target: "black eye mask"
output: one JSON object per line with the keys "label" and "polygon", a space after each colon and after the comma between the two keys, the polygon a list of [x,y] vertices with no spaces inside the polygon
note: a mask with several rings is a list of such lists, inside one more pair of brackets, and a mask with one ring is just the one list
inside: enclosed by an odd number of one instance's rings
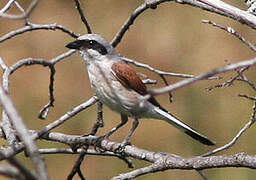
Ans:
{"label": "black eye mask", "polygon": [[101,44],[94,40],[77,40],[75,41],[74,41],[66,45],[67,48],[71,49],[75,49],[79,50],[83,48],[86,49],[92,49],[97,51],[102,55],[106,55],[107,53],[107,49]]}

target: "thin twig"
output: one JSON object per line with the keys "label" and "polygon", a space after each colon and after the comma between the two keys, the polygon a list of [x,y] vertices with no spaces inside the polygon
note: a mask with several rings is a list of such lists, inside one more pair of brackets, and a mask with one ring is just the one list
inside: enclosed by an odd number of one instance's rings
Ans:
{"label": "thin twig", "polygon": [[[84,110],[94,104],[99,99],[95,96],[93,96],[87,101],[74,108],[70,111],[66,113],[57,120],[51,123],[46,126],[41,130],[36,132],[32,135],[32,137],[34,140],[39,138],[46,133],[51,130],[57,127],[62,124],[66,121],[80,112]],[[0,160],[9,158],[10,157],[20,152],[25,148],[24,143],[16,143],[12,145],[14,146],[8,147],[0,147],[0,151],[3,155],[3,158],[0,157]]]}
{"label": "thin twig", "polygon": [[256,86],[253,82],[249,80],[244,76],[241,78],[237,78],[238,81],[246,82],[255,92],[256,90]]}
{"label": "thin twig", "polygon": [[206,174],[201,170],[197,170],[197,171],[199,174],[203,179],[204,180],[209,180]]}
{"label": "thin twig", "polygon": [[96,121],[91,129],[90,133],[88,134],[91,135],[95,135],[100,127],[104,127],[103,114],[103,105],[99,100],[97,103],[97,117]]}
{"label": "thin twig", "polygon": [[256,50],[256,46],[255,46],[250,42],[248,41],[241,35],[235,30],[233,28],[225,26],[222,25],[209,20],[202,20],[203,23],[210,24],[215,27],[217,27],[229,33],[230,34],[234,35],[236,37],[240,40],[252,50],[255,52]]}
{"label": "thin twig", "polygon": [[74,0],[76,5],[76,7],[78,11],[82,21],[86,27],[87,29],[88,34],[91,34],[92,32],[92,31],[88,22],[86,18],[85,17],[84,13],[79,0]]}
{"label": "thin twig", "polygon": [[[86,153],[87,155],[104,156],[116,157],[124,161],[128,166],[128,168],[134,168],[134,165],[131,160],[126,157],[122,156],[119,154],[107,151],[101,152],[103,151],[97,151],[93,149],[87,149]],[[39,149],[39,153],[44,154],[80,154],[80,153],[85,150],[83,148],[79,148],[74,151],[70,148],[49,148],[45,149]]]}
{"label": "thin twig", "polygon": [[141,168],[139,168],[130,172],[126,173],[120,174],[119,175],[112,178],[110,179],[113,180],[118,180],[133,179],[137,177],[141,176],[145,174],[153,173],[160,169],[157,164],[151,164],[151,165]]}
{"label": "thin twig", "polygon": [[236,21],[246,25],[254,29],[256,29],[256,19],[254,15],[249,12],[240,9],[230,5],[227,3],[223,1],[219,0],[196,0],[198,1],[192,0],[184,0],[180,1],[175,1],[175,2],[183,4],[187,4],[191,5],[195,7],[198,7],[204,10],[216,13],[226,17],[228,17],[235,20]]}
{"label": "thin twig", "polygon": [[241,135],[255,123],[256,106],[256,102],[255,102],[253,107],[253,111],[250,119],[249,122],[247,122],[244,126],[236,135],[231,141],[223,146],[220,147],[213,150],[202,155],[202,157],[204,157],[212,155],[222,151],[231,147],[235,144]]}
{"label": "thin twig", "polygon": [[240,94],[242,93],[238,94],[239,97],[243,97],[253,101],[256,101],[256,98],[255,97],[244,94]]}
{"label": "thin twig", "polygon": [[[8,162],[14,166],[20,171],[19,173],[23,175],[26,179],[33,180],[37,180],[37,176],[36,178],[35,175],[31,172],[32,171],[28,169],[15,158],[13,157],[11,157],[7,159]],[[0,155],[1,157],[1,152]]]}
{"label": "thin twig", "polygon": [[145,11],[145,10],[154,6],[156,7],[157,5],[162,3],[165,2],[170,1],[168,0],[153,0],[155,1],[150,3],[152,4],[148,5],[147,3],[144,3],[137,8],[136,9],[131,15],[125,22],[122,26],[119,31],[112,40],[111,43],[113,47],[116,47],[121,40],[125,33],[133,23],[137,17]]}
{"label": "thin twig", "polygon": [[10,165],[6,164],[2,165],[0,167],[0,174],[1,176],[5,176],[9,178],[24,180],[25,178],[20,171],[16,168]]}
{"label": "thin twig", "polygon": [[228,80],[222,83],[212,86],[206,88],[207,91],[210,91],[216,88],[219,88],[228,87],[232,85],[234,81],[241,79],[243,79],[243,72],[249,69],[249,65],[248,67],[245,67],[240,69],[236,71],[237,73],[238,74]]}
{"label": "thin twig", "polygon": [[[187,86],[196,82],[200,80],[208,78],[213,76],[217,74],[224,73],[230,71],[236,70],[247,67],[254,66],[256,65],[256,58],[253,58],[253,59],[242,61],[240,61],[240,62],[228,65],[218,68],[212,70],[198,75],[193,78],[182,80],[178,82],[162,88],[151,90],[150,93],[152,95],[156,95],[174,91],[180,88]],[[145,99],[149,98],[149,96],[146,96]]]}
{"label": "thin twig", "polygon": [[0,13],[0,17],[11,19],[15,19],[13,20],[20,19],[25,19],[29,17],[29,16],[32,12],[39,2],[41,0],[34,0],[29,6],[25,12],[25,13],[20,14],[22,15],[15,15],[4,13]]}
{"label": "thin twig", "polygon": [[4,62],[2,58],[0,56],[0,65],[3,70],[4,71],[8,69],[8,67]]}
{"label": "thin twig", "polygon": [[18,0],[15,0],[14,4],[15,2],[15,4],[22,13],[25,13],[25,11],[23,7],[19,4],[20,3],[16,1]]}
{"label": "thin twig", "polygon": [[[139,62],[125,57],[122,57],[122,60],[128,63],[130,63],[138,67],[141,67],[153,72],[159,75],[170,76],[176,77],[187,78],[191,78],[195,77],[194,75],[184,74],[179,73],[175,73],[167,72],[156,69],[151,66],[150,65]],[[212,77],[208,78],[209,80],[212,79],[220,79],[220,77]]]}
{"label": "thin twig", "polygon": [[16,36],[22,34],[26,32],[38,30],[51,30],[55,31],[56,30],[60,30],[66,33],[75,38],[79,37],[80,35],[72,31],[61,25],[55,23],[53,24],[36,24],[28,23],[30,24],[19,29],[14,30],[6,34],[1,37],[0,38],[0,42],[2,42],[6,40]]}
{"label": "thin twig", "polygon": [[53,129],[64,123],[66,121],[80,112],[86,109],[91,106],[96,102],[97,102],[98,98],[95,96],[93,96],[87,101],[77,106],[70,111],[69,111],[58,119],[58,120],[55,121],[46,126],[40,131],[34,135],[33,134],[33,138],[37,139],[38,138],[47,132],[48,132]]}
{"label": "thin twig", "polygon": [[[84,175],[82,174],[80,166],[85,157],[87,153],[87,151],[89,147],[88,145],[84,145],[83,147],[82,145],[82,151],[79,156],[72,169],[70,173],[67,178],[68,180],[72,180],[76,173],[78,174],[81,179],[85,179]],[[97,103],[97,119],[92,128],[91,129],[90,133],[87,135],[95,135],[97,133],[98,129],[99,128],[104,126],[103,117],[103,105],[99,100]],[[73,147],[74,151],[78,150],[77,149],[76,145],[74,150],[74,146],[73,145]],[[80,146],[79,144],[78,146]]]}
{"label": "thin twig", "polygon": [[85,178],[81,171],[80,167],[82,162],[83,161],[86,154],[86,152],[88,148],[88,146],[86,146],[84,150],[83,148],[83,150],[79,155],[79,156],[74,165],[70,173],[67,178],[67,180],[72,180],[76,173],[77,174],[78,174],[81,180],[85,180]]}
{"label": "thin twig", "polygon": [[11,6],[15,0],[9,0],[4,7],[0,10],[0,14],[2,14],[6,12]]}
{"label": "thin twig", "polygon": [[[164,75],[159,75],[167,87],[169,85],[167,80]],[[168,93],[169,97],[169,102],[172,103],[173,101],[173,97],[171,92]]]}
{"label": "thin twig", "polygon": [[49,112],[51,106],[52,108],[54,105],[55,98],[54,97],[54,80],[55,70],[54,66],[50,66],[50,76],[49,91],[49,96],[50,102],[43,107],[44,108],[40,110],[38,117],[41,119],[46,119],[47,116]]}

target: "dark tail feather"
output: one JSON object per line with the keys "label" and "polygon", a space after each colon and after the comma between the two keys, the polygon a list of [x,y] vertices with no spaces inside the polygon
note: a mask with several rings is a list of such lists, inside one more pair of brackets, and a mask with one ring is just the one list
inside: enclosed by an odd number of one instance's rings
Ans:
{"label": "dark tail feather", "polygon": [[202,144],[209,145],[215,145],[215,143],[211,141],[207,138],[206,137],[195,133],[191,131],[185,131],[186,134],[202,143]]}
{"label": "dark tail feather", "polygon": [[205,136],[201,134],[192,128],[188,125],[184,123],[170,113],[167,112],[157,107],[155,107],[155,111],[158,112],[160,116],[157,117],[160,119],[162,119],[166,121],[174,126],[188,135],[196,140],[197,140],[202,143],[206,145],[215,145],[215,143],[210,140]]}

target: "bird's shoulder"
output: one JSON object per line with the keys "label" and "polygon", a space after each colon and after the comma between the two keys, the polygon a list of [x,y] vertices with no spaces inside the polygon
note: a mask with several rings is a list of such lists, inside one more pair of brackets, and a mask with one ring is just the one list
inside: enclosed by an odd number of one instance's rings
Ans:
{"label": "bird's shoulder", "polygon": [[113,64],[111,68],[113,72],[113,73],[117,79],[124,87],[132,89],[138,93],[142,95],[148,94],[147,93],[147,89],[145,85],[137,74],[134,69],[133,69],[126,63],[122,61],[120,61],[118,62]]}

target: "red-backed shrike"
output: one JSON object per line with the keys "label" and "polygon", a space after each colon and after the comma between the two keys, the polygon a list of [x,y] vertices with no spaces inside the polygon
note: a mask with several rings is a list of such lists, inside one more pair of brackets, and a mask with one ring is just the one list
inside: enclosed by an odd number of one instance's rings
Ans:
{"label": "red-backed shrike", "polygon": [[171,124],[188,135],[206,145],[214,145],[214,143],[205,136],[199,133],[178,119],[166,110],[158,103],[154,97],[151,98],[142,103],[141,102],[142,96],[147,94],[147,89],[140,78],[132,68],[122,60],[122,58],[109,43],[101,36],[97,34],[88,34],[81,36],[76,40],[66,45],[67,48],[78,50],[82,58],[86,64],[91,85],[100,101],[111,109],[120,113],[122,118],[121,123],[105,135],[105,137],[109,137],[114,132],[127,122],[127,115],[133,118],[133,125],[129,133],[123,142],[123,145],[127,144],[129,139],[136,128],[138,124],[138,118],[150,118],[163,120]]}

